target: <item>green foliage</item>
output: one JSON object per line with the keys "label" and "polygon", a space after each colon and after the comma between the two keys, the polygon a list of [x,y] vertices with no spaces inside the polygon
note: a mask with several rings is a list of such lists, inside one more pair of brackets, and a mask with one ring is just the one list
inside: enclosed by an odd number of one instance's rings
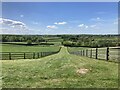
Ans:
{"label": "green foliage", "polygon": [[27,43],[27,45],[32,45],[32,41],[30,40],[28,40]]}
{"label": "green foliage", "polygon": [[2,35],[2,41],[5,42],[28,42],[26,41],[30,40],[34,43],[38,44],[38,45],[44,42],[44,43],[53,42],[61,42],[64,46],[79,47],[77,46],[88,47],[105,47],[112,46],[112,47],[116,46],[120,46],[120,41],[118,41],[119,35]]}
{"label": "green foliage", "polygon": [[[86,36],[81,37],[83,36],[79,37],[78,38],[77,42],[75,38],[75,41],[70,39],[72,38],[70,37],[69,37],[65,40],[64,40],[62,44],[65,46],[76,47],[76,46],[79,47],[77,46],[82,47],[112,47],[119,46],[120,44],[119,45],[120,42],[116,42],[118,41],[116,37],[116,39],[112,39],[107,38],[108,36],[105,37],[104,35],[104,39],[101,35],[101,37],[99,36],[91,36],[93,37],[89,36],[84,37]],[[66,42],[68,39],[70,43]],[[112,37],[114,38],[114,36]]]}

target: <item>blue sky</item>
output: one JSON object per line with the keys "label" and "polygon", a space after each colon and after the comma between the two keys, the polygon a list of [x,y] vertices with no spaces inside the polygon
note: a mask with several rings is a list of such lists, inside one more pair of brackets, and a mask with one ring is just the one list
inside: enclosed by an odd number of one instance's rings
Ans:
{"label": "blue sky", "polygon": [[59,3],[51,2],[25,2],[10,2],[12,3],[10,3],[6,2],[2,3],[2,18],[0,19],[0,23],[2,26],[2,34],[117,34],[118,32],[118,28],[117,30],[118,24],[118,3],[116,2],[71,2],[57,2]]}

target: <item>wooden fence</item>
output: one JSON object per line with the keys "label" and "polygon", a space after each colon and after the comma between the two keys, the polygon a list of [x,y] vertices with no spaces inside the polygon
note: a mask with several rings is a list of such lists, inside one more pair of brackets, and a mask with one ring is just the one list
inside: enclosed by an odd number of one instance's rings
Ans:
{"label": "wooden fence", "polygon": [[72,52],[68,49],[68,52],[71,54],[80,55],[81,56],[85,56],[91,58],[104,60],[109,61],[107,60],[112,61],[118,62],[119,58],[120,50],[120,48],[112,48],[106,47],[108,48],[98,48],[86,49]]}
{"label": "wooden fence", "polygon": [[61,49],[61,46],[58,51],[54,52],[0,52],[0,56],[2,56],[0,59],[3,60],[8,60],[21,59],[35,59],[47,56],[58,53]]}

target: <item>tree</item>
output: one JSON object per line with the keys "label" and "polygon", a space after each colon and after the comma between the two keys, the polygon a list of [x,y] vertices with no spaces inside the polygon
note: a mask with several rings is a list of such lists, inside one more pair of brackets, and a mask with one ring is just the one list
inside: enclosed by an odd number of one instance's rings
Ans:
{"label": "tree", "polygon": [[28,40],[27,43],[27,45],[32,45],[32,41],[30,40]]}

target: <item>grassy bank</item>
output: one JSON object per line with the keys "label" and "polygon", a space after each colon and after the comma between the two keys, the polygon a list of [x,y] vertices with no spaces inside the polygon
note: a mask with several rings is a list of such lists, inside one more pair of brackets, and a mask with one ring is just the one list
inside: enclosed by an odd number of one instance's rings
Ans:
{"label": "grassy bank", "polygon": [[[110,62],[95,60],[97,59],[91,59],[86,57],[82,57],[74,55],[69,54],[66,47],[62,47],[60,53],[46,57],[34,60],[13,60],[2,61],[3,79],[3,87],[18,87],[18,88],[22,87],[24,88],[29,87],[33,87],[50,88],[54,87],[59,88],[59,87],[64,88],[76,88],[74,87],[81,88],[107,88],[118,87],[118,65],[119,64]],[[81,73],[80,70],[82,69],[87,70],[85,73]]]}

